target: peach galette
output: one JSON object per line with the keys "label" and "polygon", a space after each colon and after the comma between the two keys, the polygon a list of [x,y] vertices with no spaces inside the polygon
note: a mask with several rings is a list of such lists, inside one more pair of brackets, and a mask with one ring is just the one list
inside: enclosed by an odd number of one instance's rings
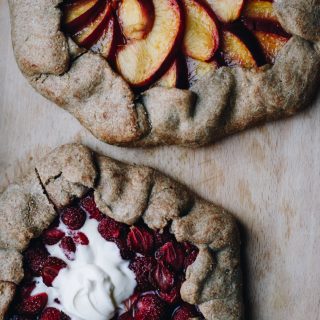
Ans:
{"label": "peach galette", "polygon": [[164,144],[175,144],[191,146],[203,145],[262,122],[291,115],[309,104],[316,92],[320,66],[319,42],[320,38],[320,3],[301,0],[81,0],[44,0],[38,3],[27,0],[9,0],[11,14],[13,47],[19,66],[35,89],[71,113],[98,138],[109,143],[133,146],[146,146]]}
{"label": "peach galette", "polygon": [[93,153],[82,145],[65,145],[55,150],[36,166],[32,172],[18,184],[12,185],[0,195],[0,319],[11,320],[90,320],[171,320],[204,319],[239,320],[243,317],[241,272],[240,267],[238,230],[233,217],[223,209],[199,198],[179,184],[150,168],[127,165]]}
{"label": "peach galette", "polygon": [[242,0],[212,0],[207,3],[202,0],[125,0],[109,2],[105,0],[74,0],[63,2],[62,7],[63,15],[62,28],[79,46],[100,54],[114,67],[133,88],[140,90],[151,85],[186,88],[206,73],[223,65],[240,66],[247,68],[255,68],[267,63],[272,63],[280,50],[286,43],[290,37],[281,27],[274,12],[272,2],[268,1]]}

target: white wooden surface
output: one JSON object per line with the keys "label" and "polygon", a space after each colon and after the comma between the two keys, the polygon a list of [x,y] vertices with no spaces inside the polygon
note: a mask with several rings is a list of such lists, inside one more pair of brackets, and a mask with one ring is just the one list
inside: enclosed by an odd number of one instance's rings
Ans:
{"label": "white wooden surface", "polygon": [[34,92],[20,73],[15,63],[10,42],[8,7],[5,0],[0,0],[0,189],[26,171],[36,160],[54,147],[67,142],[78,141],[106,154],[122,160],[149,165],[159,169],[189,186],[205,198],[222,205],[233,212],[241,223],[244,251],[245,291],[248,302],[248,313],[245,319],[270,320],[303,319],[320,320],[320,127],[320,93],[316,104],[304,113],[291,119],[267,125],[227,139],[211,147],[194,150],[179,148],[162,148],[145,150],[127,149],[109,146],[98,141],[84,129],[68,114]]}

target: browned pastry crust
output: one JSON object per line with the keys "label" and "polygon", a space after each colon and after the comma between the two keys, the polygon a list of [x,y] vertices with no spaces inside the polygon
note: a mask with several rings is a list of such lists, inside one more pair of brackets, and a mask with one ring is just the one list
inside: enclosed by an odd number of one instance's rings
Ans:
{"label": "browned pastry crust", "polygon": [[93,153],[82,145],[72,144],[63,146],[55,150],[39,163],[36,167],[21,183],[9,186],[0,197],[0,256],[0,319],[2,319],[14,294],[15,287],[23,278],[22,257],[20,253],[26,248],[30,240],[35,237],[52,222],[57,213],[54,208],[59,208],[65,205],[75,197],[82,197],[89,189],[94,189],[96,202],[101,211],[119,221],[132,224],[141,217],[150,228],[162,228],[172,221],[171,230],[179,241],[190,241],[200,249],[197,260],[187,269],[186,279],[181,288],[182,298],[189,303],[197,304],[207,320],[240,320],[243,316],[241,267],[240,269],[240,242],[238,230],[234,218],[223,209],[200,198],[181,185],[160,173],[150,168],[125,164]]}
{"label": "browned pastry crust", "polygon": [[203,145],[262,122],[292,115],[308,105],[316,92],[320,78],[320,0],[276,0],[274,4],[277,15],[284,28],[294,36],[280,52],[274,65],[257,70],[222,68],[204,78],[188,90],[170,89],[159,87],[152,88],[143,93],[141,97],[135,97],[126,82],[111,70],[104,58],[89,52],[83,53],[70,39],[66,39],[59,29],[61,12],[56,8],[62,0],[44,0],[40,2],[29,0],[8,0],[10,5],[12,29],[12,41],[18,65],[33,87],[43,95],[71,113],[99,139],[108,143],[131,146],[147,146],[169,144],[192,146]]}

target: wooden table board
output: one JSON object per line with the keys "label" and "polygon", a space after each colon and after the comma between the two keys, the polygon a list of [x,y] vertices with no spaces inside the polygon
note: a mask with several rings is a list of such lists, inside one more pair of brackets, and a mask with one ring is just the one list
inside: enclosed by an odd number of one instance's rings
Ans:
{"label": "wooden table board", "polygon": [[320,144],[320,96],[310,109],[296,117],[283,121],[266,125],[256,129],[227,139],[210,147],[193,150],[172,147],[144,150],[119,148],[100,143],[70,115],[42,97],[31,88],[20,73],[15,63],[10,42],[10,25],[6,0],[0,0],[0,187],[2,188],[26,171],[36,160],[54,147],[64,143],[76,141],[81,142],[103,153],[119,159],[152,166],[159,169],[189,186],[205,198],[222,205],[233,212],[240,221],[243,236],[245,281],[245,291],[248,302],[248,314],[245,319],[269,320],[304,319],[320,320]]}

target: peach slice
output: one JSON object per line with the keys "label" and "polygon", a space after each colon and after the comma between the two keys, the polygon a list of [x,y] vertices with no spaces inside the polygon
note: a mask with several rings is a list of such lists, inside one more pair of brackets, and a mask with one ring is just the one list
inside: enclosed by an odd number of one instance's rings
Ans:
{"label": "peach slice", "polygon": [[154,0],[155,16],[154,26],[145,39],[139,40],[132,40],[118,50],[116,58],[116,62],[118,70],[125,80],[134,87],[144,87],[157,80],[161,77],[172,60],[173,56],[179,47],[183,33],[183,13],[178,0]]}
{"label": "peach slice", "polygon": [[192,58],[203,61],[207,61],[212,58],[219,46],[219,34],[214,14],[208,6],[198,0],[183,0],[186,16],[186,28],[183,43],[183,49],[186,55]]}
{"label": "peach slice", "polygon": [[167,72],[163,75],[157,83],[157,85],[168,88],[172,88],[177,86],[178,78],[178,68],[177,61],[174,61],[174,62]]}
{"label": "peach slice", "polygon": [[209,0],[208,2],[211,6],[216,15],[217,15],[218,19],[224,23],[228,23],[232,22],[236,20],[240,17],[241,11],[244,5],[244,0]]}
{"label": "peach slice", "polygon": [[103,10],[94,21],[90,23],[87,27],[83,29],[74,35],[74,41],[80,46],[89,49],[97,42],[102,35],[105,29],[108,25],[108,22],[112,15],[112,7],[110,3],[108,2],[105,6]]}
{"label": "peach slice", "polygon": [[237,35],[230,31],[223,31],[223,38],[222,49],[223,57],[226,63],[231,66],[241,66],[246,68],[250,68],[257,67],[257,64],[251,52],[246,45]]}
{"label": "peach slice", "polygon": [[273,8],[273,3],[269,1],[250,0],[244,7],[243,12],[243,16],[246,18],[254,20],[268,20],[275,23],[279,23],[276,15]]}
{"label": "peach slice", "polygon": [[217,70],[218,66],[218,64],[216,61],[204,62],[192,59],[193,58],[187,58],[188,74],[189,84],[190,86],[194,85],[197,81],[203,77],[208,73]]}
{"label": "peach slice", "polygon": [[72,33],[78,32],[82,28],[88,23],[90,22],[90,19],[94,19],[95,14],[101,6],[101,0],[82,0],[67,4],[63,8],[63,23],[65,28],[67,32]]}
{"label": "peach slice", "polygon": [[92,51],[100,54],[107,59],[111,58],[115,52],[116,42],[116,31],[115,18],[112,16],[109,21],[106,28],[104,30],[102,35],[97,42],[91,48]]}
{"label": "peach slice", "polygon": [[148,0],[122,0],[118,12],[119,22],[123,32],[124,36],[128,39],[141,39],[145,38],[152,28],[154,21],[154,7],[152,1]]}
{"label": "peach slice", "polygon": [[181,88],[187,87],[187,68],[185,59],[180,57],[175,59],[173,63],[169,69],[160,79],[156,84],[156,85],[168,88],[180,87]]}
{"label": "peach slice", "polygon": [[281,49],[287,42],[288,38],[275,34],[266,32],[258,31],[254,31],[254,34],[258,40],[260,44],[264,54],[266,58],[269,63],[273,63],[278,53]]}

